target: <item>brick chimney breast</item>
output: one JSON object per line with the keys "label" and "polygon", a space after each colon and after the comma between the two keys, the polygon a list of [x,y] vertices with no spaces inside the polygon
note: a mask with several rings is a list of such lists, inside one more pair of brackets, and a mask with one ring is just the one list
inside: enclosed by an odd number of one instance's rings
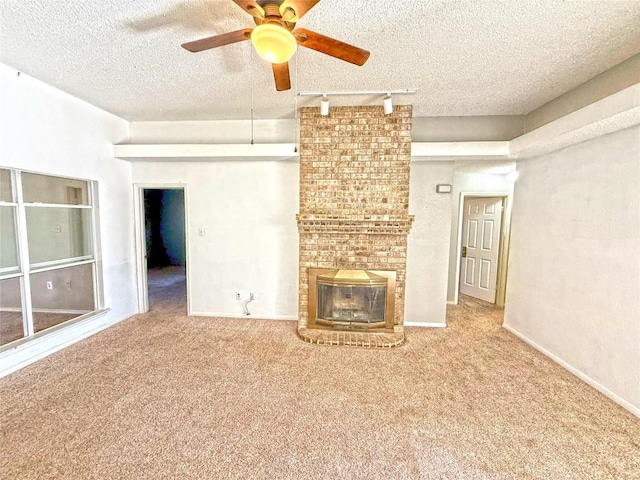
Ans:
{"label": "brick chimney breast", "polygon": [[[331,107],[329,116],[321,116],[318,107],[300,108],[300,208],[297,217],[300,239],[299,269],[299,310],[298,333],[304,339],[313,343],[361,345],[370,346],[395,346],[403,343],[404,299],[406,268],[407,238],[413,219],[408,213],[411,148],[412,105],[395,106],[392,115],[384,115],[382,106]],[[396,272],[395,307],[392,332],[373,334],[316,330],[308,328],[309,286],[308,270],[313,267],[324,268],[378,270],[391,270]]]}

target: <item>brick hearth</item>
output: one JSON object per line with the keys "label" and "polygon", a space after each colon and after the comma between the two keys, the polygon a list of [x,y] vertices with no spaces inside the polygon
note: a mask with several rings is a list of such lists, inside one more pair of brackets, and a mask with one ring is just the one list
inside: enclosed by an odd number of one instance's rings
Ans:
{"label": "brick hearth", "polygon": [[[300,238],[299,312],[298,333],[303,339],[312,343],[333,345],[337,344],[382,347],[398,346],[404,339],[404,304],[407,240],[413,217],[408,214],[412,113],[412,106],[396,106],[392,115],[384,115],[382,107],[372,106],[332,107],[329,117],[320,116],[319,108],[301,108],[300,116],[300,212],[297,216]],[[395,295],[395,311],[393,332],[375,333],[312,329],[308,328],[308,271],[309,267],[352,269],[393,270],[397,272]]]}

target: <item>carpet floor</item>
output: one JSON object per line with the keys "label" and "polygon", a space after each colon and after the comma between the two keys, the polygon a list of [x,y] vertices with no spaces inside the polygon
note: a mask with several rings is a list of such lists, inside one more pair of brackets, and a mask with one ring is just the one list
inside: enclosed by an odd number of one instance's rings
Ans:
{"label": "carpet floor", "polygon": [[0,474],[1,478],[154,479],[164,478],[245,479],[640,479],[640,420],[501,328],[502,310],[469,298],[448,310],[448,329],[407,328],[407,344],[391,350],[309,345],[296,337],[296,322],[247,319],[186,317],[183,280],[155,292],[151,312],[136,316],[0,380]]}

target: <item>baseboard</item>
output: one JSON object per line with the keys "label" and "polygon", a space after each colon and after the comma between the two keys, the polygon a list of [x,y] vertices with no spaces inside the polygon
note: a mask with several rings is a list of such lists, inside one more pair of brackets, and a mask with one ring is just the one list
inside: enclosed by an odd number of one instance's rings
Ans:
{"label": "baseboard", "polygon": [[39,333],[35,336],[18,342],[14,346],[10,344],[6,345],[0,353],[0,378],[12,373],[49,355],[126,319],[128,316],[121,318],[105,318],[110,309],[106,309],[91,313],[85,318],[80,318],[72,323],[61,325]]}
{"label": "baseboard", "polygon": [[402,324],[405,326],[420,327],[444,328],[446,327],[446,323],[442,323],[422,322],[416,322],[406,321]]}
{"label": "baseboard", "polygon": [[447,305],[457,305],[458,303],[454,301],[451,301],[447,300]]}
{"label": "baseboard", "polygon": [[532,347],[540,352],[594,388],[638,417],[640,417],[640,409],[617,395],[582,372],[569,364],[541,346],[510,326],[502,324],[504,328]]}
{"label": "baseboard", "polygon": [[299,317],[295,316],[271,315],[252,314],[248,315],[229,314],[227,313],[203,312],[195,312],[193,311],[188,314],[191,316],[201,316],[206,317],[227,318],[249,319],[264,320],[272,320],[297,321]]}

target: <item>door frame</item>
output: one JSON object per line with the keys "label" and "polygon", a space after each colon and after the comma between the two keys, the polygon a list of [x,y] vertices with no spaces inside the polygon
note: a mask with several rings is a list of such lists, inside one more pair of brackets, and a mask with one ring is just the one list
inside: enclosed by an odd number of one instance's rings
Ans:
{"label": "door frame", "polygon": [[512,202],[512,193],[503,191],[485,192],[461,192],[460,196],[458,216],[458,227],[457,236],[454,304],[459,304],[459,290],[461,259],[463,238],[462,238],[464,206],[466,198],[483,198],[498,197],[503,199],[503,207],[499,240],[498,269],[496,283],[496,300],[495,304],[500,307],[504,307],[506,294],[506,284],[509,246]]}
{"label": "door frame", "polygon": [[184,196],[184,209],[185,223],[184,227],[185,235],[185,258],[186,280],[187,315],[191,315],[191,305],[189,292],[190,284],[190,266],[189,261],[190,257],[188,219],[188,190],[186,184],[176,183],[134,183],[134,213],[135,235],[137,282],[138,304],[138,313],[145,313],[149,311],[148,290],[146,247],[146,234],[144,200],[144,191],[148,189],[164,190],[175,189],[179,189],[183,190]]}

